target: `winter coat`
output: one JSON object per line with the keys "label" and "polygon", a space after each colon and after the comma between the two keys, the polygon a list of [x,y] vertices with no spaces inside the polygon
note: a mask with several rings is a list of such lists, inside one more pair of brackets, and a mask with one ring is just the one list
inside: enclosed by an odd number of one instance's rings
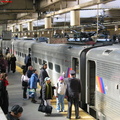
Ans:
{"label": "winter coat", "polygon": [[0,91],[0,106],[2,109],[5,115],[6,114],[8,113],[8,108],[9,102],[8,97],[8,93],[6,89],[6,86],[9,84],[7,80],[0,80],[3,81],[3,87]]}
{"label": "winter coat", "polygon": [[37,82],[39,82],[38,75],[34,73],[33,73],[29,81],[30,90],[31,89],[36,89],[37,87]]}
{"label": "winter coat", "polygon": [[10,58],[12,59],[10,60],[11,62],[11,70],[14,71],[16,70],[16,57],[15,56]]}
{"label": "winter coat", "polygon": [[44,82],[42,90],[42,99],[45,100],[52,99],[53,94],[52,89],[51,83],[47,84],[47,82]]}
{"label": "winter coat", "polygon": [[80,80],[76,78],[72,77],[74,78],[68,78],[67,86],[65,95],[69,98],[69,97],[78,98],[79,98],[79,94],[81,93],[81,86],[82,88]]}
{"label": "winter coat", "polygon": [[66,86],[64,82],[60,83],[62,82],[57,82],[55,95],[55,96],[59,95],[57,94],[64,95],[66,90]]}
{"label": "winter coat", "polygon": [[48,73],[47,73],[46,69],[42,68],[40,72],[40,85],[42,86],[44,82],[44,79],[47,77],[49,77]]}
{"label": "winter coat", "polygon": [[7,117],[7,120],[20,120],[16,117],[11,115],[10,112],[9,112],[6,117]]}
{"label": "winter coat", "polygon": [[30,78],[33,73],[33,70],[28,70],[27,73],[27,77]]}

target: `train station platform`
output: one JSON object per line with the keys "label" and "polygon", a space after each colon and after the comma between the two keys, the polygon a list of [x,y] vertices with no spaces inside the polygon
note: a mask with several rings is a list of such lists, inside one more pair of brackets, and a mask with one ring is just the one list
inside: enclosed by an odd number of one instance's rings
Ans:
{"label": "train station platform", "polygon": [[[51,116],[45,116],[42,112],[38,112],[38,108],[40,101],[39,99],[35,99],[39,102],[35,103],[31,103],[31,100],[23,100],[22,95],[23,92],[21,82],[21,74],[22,70],[17,65],[17,70],[15,73],[10,72],[9,74],[8,72],[8,78],[9,84],[7,88],[9,96],[9,110],[10,110],[12,106],[17,104],[23,107],[23,111],[24,110],[22,115],[20,119],[23,120],[49,120],[47,119],[52,120],[67,120],[66,115],[67,117],[67,112],[65,112],[57,113],[56,106],[56,102],[55,98],[51,101],[53,108],[53,110]],[[80,113],[81,119],[79,120],[95,120],[94,118],[85,112],[81,109],[80,108]],[[71,120],[75,120],[74,111],[74,106],[72,107],[73,109],[72,116]],[[67,110],[67,101],[65,101],[65,110]],[[37,91],[37,96],[39,96],[39,92],[40,88],[38,88]]]}

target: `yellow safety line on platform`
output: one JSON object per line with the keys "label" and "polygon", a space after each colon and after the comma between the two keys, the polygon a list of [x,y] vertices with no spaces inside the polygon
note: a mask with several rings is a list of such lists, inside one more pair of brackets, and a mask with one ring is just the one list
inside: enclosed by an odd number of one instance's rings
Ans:
{"label": "yellow safety line on platform", "polygon": [[20,73],[23,74],[23,70],[18,66],[16,66],[16,70]]}
{"label": "yellow safety line on platform", "polygon": [[[79,107],[80,115],[81,119],[79,120],[95,120],[95,118],[94,118],[80,108]],[[75,117],[75,113],[74,104],[72,107],[72,113],[71,120],[76,120]],[[56,99],[55,98],[51,100],[52,105],[55,109],[56,107]],[[65,107],[64,105],[66,111],[68,109],[67,100],[65,98],[64,103],[65,101]],[[59,112],[65,116],[67,116],[67,112]],[[67,118],[66,117],[66,119],[67,119]]]}
{"label": "yellow safety line on platform", "polygon": [[[80,115],[81,119],[79,120],[97,120],[91,116],[87,113],[81,109],[79,109],[80,113]],[[76,120],[75,117],[75,110],[73,105],[72,108],[72,113],[71,120]],[[51,101],[52,106],[55,108],[56,108],[56,99],[54,96],[53,99]],[[16,66],[16,70],[20,73],[22,74],[22,70],[23,71],[19,66]],[[65,98],[65,110],[69,109],[68,108],[67,101]],[[64,114],[62,115],[67,116],[67,112],[61,112],[61,114]],[[38,83],[37,87],[38,85],[38,89],[40,89],[40,85]],[[67,119],[67,118],[66,117],[66,119]]]}

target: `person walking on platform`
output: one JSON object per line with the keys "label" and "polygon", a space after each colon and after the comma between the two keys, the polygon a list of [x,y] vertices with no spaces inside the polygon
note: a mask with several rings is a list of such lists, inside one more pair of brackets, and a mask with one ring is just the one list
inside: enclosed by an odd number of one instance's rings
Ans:
{"label": "person walking on platform", "polygon": [[14,105],[11,109],[11,111],[7,114],[6,118],[8,119],[6,120],[21,120],[18,118],[20,118],[23,112],[23,108],[22,107],[18,105]]}
{"label": "person walking on platform", "polygon": [[56,88],[56,92],[54,93],[56,93],[55,97],[56,95],[57,105],[56,103],[57,107],[57,112],[64,112],[65,111],[64,108],[64,100],[66,88],[66,86],[64,82],[64,77],[62,76],[60,76],[58,80],[59,80],[57,83]]}
{"label": "person walking on platform", "polygon": [[1,73],[0,76],[0,105],[5,115],[6,114],[8,113],[8,108],[9,104],[8,99],[8,93],[6,88],[9,84],[7,78],[7,74],[5,73]]}
{"label": "person walking on platform", "polygon": [[49,76],[46,70],[47,68],[47,63],[43,63],[43,66],[40,71],[40,77],[39,75],[41,89],[40,92],[40,98],[39,96],[40,100],[42,96],[42,88],[44,81],[46,77],[50,77]]}
{"label": "person walking on platform", "polygon": [[16,70],[16,56],[15,58],[14,54],[11,55],[11,61],[10,59],[11,63],[11,71],[13,71],[13,74]]}
{"label": "person walking on platform", "polygon": [[6,56],[6,58],[8,66],[8,74],[10,72],[11,60],[10,62],[11,58],[11,54],[9,52]]}
{"label": "person walking on platform", "polygon": [[27,99],[27,91],[29,79],[27,76],[26,72],[24,70],[23,72],[23,76],[22,74],[21,79],[23,90],[23,99]]}
{"label": "person walking on platform", "polygon": [[72,105],[73,103],[75,107],[75,117],[76,115],[75,119],[80,119],[79,112],[79,98],[81,91],[81,86],[82,88],[81,81],[75,77],[75,73],[76,74],[74,70],[71,70],[70,73],[70,78],[68,78],[66,92],[65,94],[68,101],[68,111],[67,118],[70,119],[71,119],[71,115]]}
{"label": "person walking on platform", "polygon": [[[31,76],[33,73],[33,67],[32,66],[28,66],[28,69],[26,73],[28,78],[29,78],[30,81]],[[27,99],[29,99],[30,98],[29,94],[29,90],[30,90],[29,84],[28,83],[27,94]],[[23,74],[25,71],[27,70],[23,70]]]}
{"label": "person walking on platform", "polygon": [[[51,104],[50,100],[52,99],[53,95],[51,83],[51,81],[49,77],[46,77],[43,84],[42,89],[42,98],[44,102],[44,105],[47,106],[47,105],[51,106]],[[48,114],[46,113],[46,115],[50,115]]]}
{"label": "person walking on platform", "polygon": [[38,101],[35,100],[36,94],[37,82],[39,82],[38,75],[38,73],[36,69],[32,71],[34,72],[33,73],[29,81],[29,86],[30,90],[34,91],[34,93],[33,93],[31,102],[36,103]]}

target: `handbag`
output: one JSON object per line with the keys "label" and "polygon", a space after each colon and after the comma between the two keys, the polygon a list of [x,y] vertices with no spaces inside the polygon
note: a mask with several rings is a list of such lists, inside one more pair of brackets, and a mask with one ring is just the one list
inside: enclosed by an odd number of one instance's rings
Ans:
{"label": "handbag", "polygon": [[44,103],[40,103],[39,108],[38,106],[38,111],[46,113],[50,113],[51,115],[52,110],[52,106],[48,106],[50,105],[45,106]]}
{"label": "handbag", "polygon": [[41,103],[38,108],[38,111],[42,112],[46,112],[46,106],[45,105]]}
{"label": "handbag", "polygon": [[28,82],[22,81],[22,86],[27,87],[28,86]]}
{"label": "handbag", "polygon": [[47,105],[46,108],[46,113],[50,113],[51,115],[52,110],[52,106]]}

